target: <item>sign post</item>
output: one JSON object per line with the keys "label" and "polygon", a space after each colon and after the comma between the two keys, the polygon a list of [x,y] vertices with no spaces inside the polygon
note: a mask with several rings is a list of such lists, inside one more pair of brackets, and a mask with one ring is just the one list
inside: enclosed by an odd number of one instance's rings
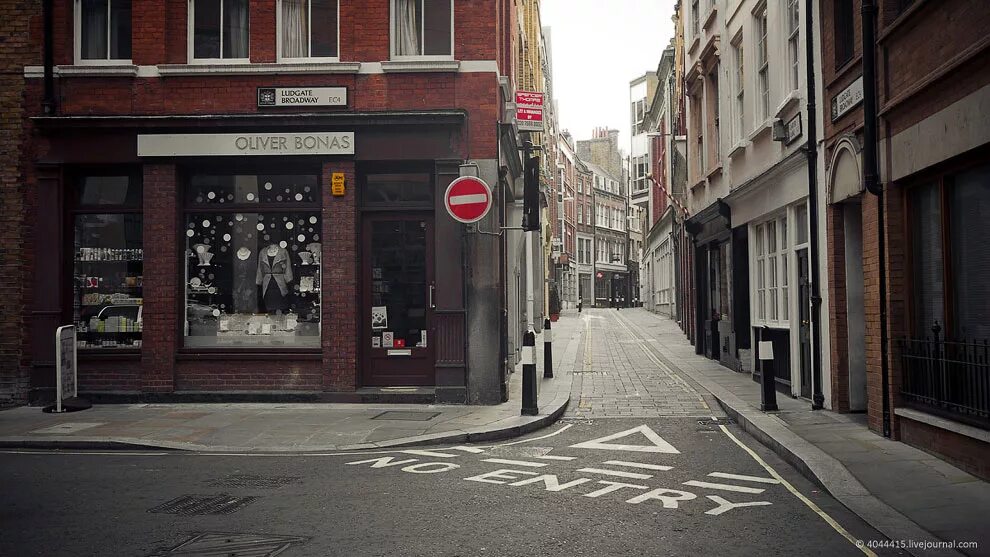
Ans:
{"label": "sign post", "polygon": [[76,331],[74,325],[66,325],[58,328],[56,332],[56,402],[55,412],[60,413],[66,410],[63,405],[66,399],[77,397],[77,360]]}
{"label": "sign post", "polygon": [[493,201],[492,190],[484,180],[475,177],[465,176],[454,180],[448,187],[445,193],[444,202],[446,208],[451,217],[462,223],[471,224],[479,221],[485,217],[491,208]]}

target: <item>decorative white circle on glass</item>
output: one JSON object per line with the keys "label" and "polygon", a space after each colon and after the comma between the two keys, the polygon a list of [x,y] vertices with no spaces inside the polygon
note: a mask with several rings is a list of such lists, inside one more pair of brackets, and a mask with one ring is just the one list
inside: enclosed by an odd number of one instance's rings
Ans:
{"label": "decorative white circle on glass", "polygon": [[235,215],[235,220],[238,221],[243,221],[244,219],[244,215],[239,213]]}
{"label": "decorative white circle on glass", "polygon": [[210,191],[207,195],[208,199],[212,199],[211,200],[216,198],[216,196],[215,192]]}
{"label": "decorative white circle on glass", "polygon": [[241,261],[246,260],[251,256],[251,251],[246,247],[242,247],[237,250],[236,255]]}
{"label": "decorative white circle on glass", "polygon": [[199,287],[201,284],[201,279],[197,277],[193,277],[190,281],[190,285],[195,288],[195,287]]}
{"label": "decorative white circle on glass", "polygon": [[253,193],[247,193],[246,195],[246,199],[249,201],[253,201],[255,198],[255,194]]}
{"label": "decorative white circle on glass", "polygon": [[309,218],[309,222],[312,224],[316,224],[318,219],[317,218],[316,216],[312,216]]}
{"label": "decorative white circle on glass", "polygon": [[314,240],[315,241],[319,241],[319,236],[318,234],[314,234],[313,238]]}
{"label": "decorative white circle on glass", "polygon": [[298,201],[302,201],[303,197],[301,193],[296,193],[295,196],[295,200]]}
{"label": "decorative white circle on glass", "polygon": [[200,244],[195,246],[195,249],[197,253],[201,254],[206,252],[207,250],[205,245]]}
{"label": "decorative white circle on glass", "polygon": [[261,231],[264,230],[265,227],[263,223],[258,223],[256,226],[257,230]]}
{"label": "decorative white circle on glass", "polygon": [[287,242],[283,241],[282,240],[279,244],[280,247],[284,249],[285,248],[288,246]]}
{"label": "decorative white circle on glass", "polygon": [[206,219],[202,222],[202,226],[205,228],[209,227],[211,223],[210,222],[208,219]]}
{"label": "decorative white circle on glass", "polygon": [[208,293],[213,294],[217,293],[216,292],[216,288],[214,287],[209,287],[208,289]]}
{"label": "decorative white circle on glass", "polygon": [[219,317],[221,312],[220,311],[219,309],[213,309],[212,313],[215,317]]}
{"label": "decorative white circle on glass", "polygon": [[267,190],[271,190],[272,188],[273,187],[271,182],[267,182],[264,184],[264,188]]}
{"label": "decorative white circle on glass", "polygon": [[282,195],[278,195],[276,198],[277,201],[282,201],[283,199]]}
{"label": "decorative white circle on glass", "polygon": [[297,237],[297,241],[299,242],[303,242],[305,241],[305,237],[303,234],[299,234]]}
{"label": "decorative white circle on glass", "polygon": [[294,228],[294,223],[290,222],[286,222],[285,225],[286,229],[290,229],[290,230]]}
{"label": "decorative white circle on glass", "polygon": [[223,240],[228,242],[231,240],[231,236],[229,233],[223,235]]}
{"label": "decorative white circle on glass", "polygon": [[194,230],[190,229],[186,231],[186,235],[191,238],[191,236],[192,238],[195,234]]}

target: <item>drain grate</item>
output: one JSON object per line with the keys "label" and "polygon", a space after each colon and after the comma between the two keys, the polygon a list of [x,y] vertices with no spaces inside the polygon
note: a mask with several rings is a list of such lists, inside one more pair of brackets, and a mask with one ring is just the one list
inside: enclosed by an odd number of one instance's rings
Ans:
{"label": "drain grate", "polygon": [[264,476],[236,474],[212,481],[210,485],[216,487],[241,487],[264,488],[278,488],[287,485],[300,482],[301,478],[296,476]]}
{"label": "drain grate", "polygon": [[195,533],[192,537],[172,549],[155,552],[148,557],[165,557],[171,555],[207,555],[231,557],[268,557],[278,555],[294,544],[304,543],[309,540],[305,537],[256,534],[230,533]]}
{"label": "drain grate", "polygon": [[384,411],[370,419],[377,420],[415,421],[428,421],[440,415],[440,412],[427,412],[405,411]]}
{"label": "drain grate", "polygon": [[156,513],[172,514],[184,516],[207,515],[226,515],[237,511],[259,498],[254,496],[246,496],[240,497],[223,493],[212,495],[185,495],[153,508],[147,512]]}

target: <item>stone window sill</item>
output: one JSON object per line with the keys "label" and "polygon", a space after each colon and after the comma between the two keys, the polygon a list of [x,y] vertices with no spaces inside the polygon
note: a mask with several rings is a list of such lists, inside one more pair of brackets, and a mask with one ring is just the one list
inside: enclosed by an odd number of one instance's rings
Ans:
{"label": "stone window sill", "polygon": [[315,62],[299,63],[294,62],[290,63],[238,64],[164,64],[156,66],[161,76],[219,75],[281,74],[356,74],[360,69],[361,64],[357,62]]}
{"label": "stone window sill", "polygon": [[60,76],[101,77],[136,77],[138,73],[138,66],[131,64],[109,64],[105,65],[87,64],[82,65],[59,65],[54,68],[54,73]]}
{"label": "stone window sill", "polygon": [[782,119],[784,114],[789,111],[797,105],[801,99],[801,96],[799,91],[795,89],[791,91],[783,101],[777,108],[775,112],[775,117]]}
{"label": "stone window sill", "polygon": [[381,62],[382,71],[386,73],[403,72],[457,72],[460,67],[460,61],[454,60],[392,60]]}
{"label": "stone window sill", "polygon": [[734,158],[744,153],[746,149],[750,144],[750,142],[745,140],[741,140],[731,147],[728,153],[728,158]]}
{"label": "stone window sill", "polygon": [[757,126],[747,139],[750,142],[755,142],[759,138],[765,134],[769,133],[771,131],[773,123],[774,118],[767,118],[766,120]]}
{"label": "stone window sill", "polygon": [[895,408],[894,411],[896,415],[934,427],[968,437],[986,443],[990,443],[990,431],[983,430],[954,421],[921,411],[909,408]]}

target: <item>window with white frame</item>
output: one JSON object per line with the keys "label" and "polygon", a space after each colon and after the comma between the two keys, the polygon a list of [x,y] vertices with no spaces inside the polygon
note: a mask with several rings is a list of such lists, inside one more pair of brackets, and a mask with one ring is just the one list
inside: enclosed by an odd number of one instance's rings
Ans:
{"label": "window with white frame", "polygon": [[692,37],[696,37],[699,33],[699,29],[700,9],[699,0],[693,0],[691,9],[692,13]]}
{"label": "window with white frame", "polygon": [[757,41],[757,61],[759,94],[758,105],[760,110],[759,117],[764,120],[770,116],[768,47],[767,40],[768,29],[766,4],[763,4],[755,13],[756,19]]}
{"label": "window with white frame", "polygon": [[733,55],[735,63],[735,117],[734,136],[738,142],[741,140],[745,131],[745,94],[744,49],[742,31],[732,43]]}
{"label": "window with white frame", "polygon": [[788,261],[789,247],[787,217],[783,215],[755,226],[755,267],[754,278],[756,295],[754,299],[756,322],[785,324],[789,318],[789,288]]}
{"label": "window with white frame", "polygon": [[584,217],[584,209],[583,204],[578,204],[578,224],[583,224],[584,222],[583,215]]}
{"label": "window with white frame", "polygon": [[334,59],[338,57],[338,0],[280,0],[278,34],[280,59],[319,58],[330,58]]}
{"label": "window with white frame", "polygon": [[249,0],[191,0],[191,51],[193,60],[237,60],[246,61],[249,57]]}
{"label": "window with white frame", "polygon": [[797,90],[799,85],[799,47],[798,40],[800,23],[799,18],[799,4],[798,0],[785,0],[787,4],[788,45],[790,90]]}
{"label": "window with white frame", "polygon": [[76,63],[94,63],[129,62],[131,58],[132,33],[131,0],[76,0],[75,13]]}
{"label": "window with white frame", "polygon": [[415,57],[428,56],[451,57],[453,53],[453,0],[392,0],[392,57]]}

